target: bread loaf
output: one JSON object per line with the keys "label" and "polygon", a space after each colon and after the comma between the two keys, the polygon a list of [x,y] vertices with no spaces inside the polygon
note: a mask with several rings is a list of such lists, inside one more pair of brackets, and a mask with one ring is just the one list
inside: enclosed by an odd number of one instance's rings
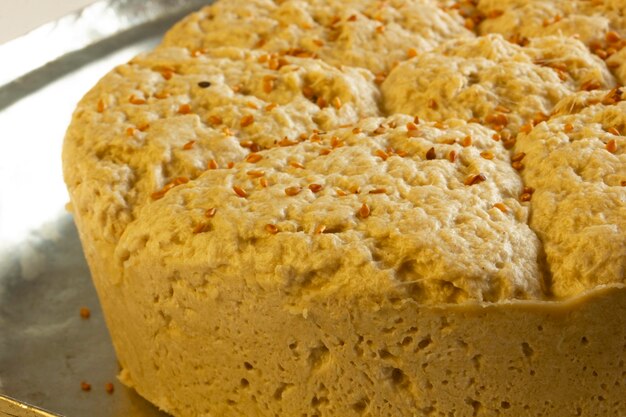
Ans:
{"label": "bread loaf", "polygon": [[615,4],[586,1],[464,2],[427,0],[355,1],[219,1],[177,23],[158,48],[110,71],[78,104],[64,143],[63,163],[75,220],[121,367],[120,380],[175,417],[270,416],[306,417],[391,416],[617,416],[626,414],[626,161],[626,90],[622,90],[624,11]]}

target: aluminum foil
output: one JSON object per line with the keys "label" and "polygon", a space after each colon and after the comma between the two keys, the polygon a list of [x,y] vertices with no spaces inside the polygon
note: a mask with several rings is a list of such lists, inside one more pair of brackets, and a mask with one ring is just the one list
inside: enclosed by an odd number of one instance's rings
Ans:
{"label": "aluminum foil", "polygon": [[[138,53],[153,48],[164,32],[185,13],[208,2],[184,0],[114,0],[95,3],[82,11],[46,25],[21,38],[0,46],[0,61],[13,63],[2,67],[0,77],[0,393],[36,405],[67,417],[153,417],[165,415],[116,380],[118,367],[71,216],[63,209],[68,199],[61,173],[61,151],[63,136],[77,101],[103,75],[116,65],[127,61]],[[92,315],[87,319],[80,317],[81,307],[88,307]],[[107,383],[114,384],[114,393],[108,393],[104,388]],[[81,381],[90,384],[90,391],[81,390]],[[37,51],[27,55],[22,51]]]}

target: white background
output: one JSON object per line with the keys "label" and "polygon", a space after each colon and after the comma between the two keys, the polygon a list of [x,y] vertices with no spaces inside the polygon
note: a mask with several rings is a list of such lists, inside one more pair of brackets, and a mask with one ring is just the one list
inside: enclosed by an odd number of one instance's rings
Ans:
{"label": "white background", "polygon": [[95,2],[95,0],[0,0],[0,43],[3,43],[13,38],[20,36],[37,27],[49,21],[54,20],[70,12],[81,9],[84,6]]}

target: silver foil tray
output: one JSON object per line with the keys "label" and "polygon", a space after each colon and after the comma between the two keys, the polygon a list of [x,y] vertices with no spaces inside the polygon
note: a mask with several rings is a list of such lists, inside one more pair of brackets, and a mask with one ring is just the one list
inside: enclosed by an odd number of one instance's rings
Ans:
{"label": "silver foil tray", "polygon": [[[185,14],[210,2],[194,0],[113,0],[97,2],[81,11],[48,24],[22,37],[0,46],[0,232],[0,393],[69,417],[153,417],[165,415],[116,380],[118,367],[72,219],[63,208],[69,199],[62,179],[61,154],[63,136],[77,101],[102,76],[116,65],[127,61],[139,52],[151,49],[170,26]],[[91,309],[91,317],[83,320],[79,313],[82,306]],[[113,383],[115,391],[110,395],[105,389],[106,383]],[[81,389],[82,381],[92,384],[90,392]]]}

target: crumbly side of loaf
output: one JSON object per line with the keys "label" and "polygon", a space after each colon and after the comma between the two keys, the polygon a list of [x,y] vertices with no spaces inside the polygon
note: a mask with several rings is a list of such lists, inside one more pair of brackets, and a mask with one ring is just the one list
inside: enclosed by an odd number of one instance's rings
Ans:
{"label": "crumbly side of loaf", "polygon": [[580,42],[572,38],[552,37],[532,39],[525,48],[509,42],[499,35],[489,35],[473,39],[462,39],[446,42],[433,50],[398,65],[389,75],[381,86],[386,112],[416,114],[429,120],[445,120],[452,117],[468,120],[473,119],[507,132],[512,136],[516,135],[523,124],[540,121],[548,116],[559,100],[581,89],[594,88],[612,88],[616,83],[604,62],[594,55]]}
{"label": "crumbly side of loaf", "polygon": [[129,283],[116,287],[107,302],[114,303],[123,298],[134,300],[116,329],[126,337],[117,339],[123,381],[172,415],[229,417],[252,416],[412,417],[419,416],[521,416],[544,417],[578,416],[593,417],[621,416],[626,408],[625,395],[626,293],[624,288],[597,288],[590,294],[582,294],[567,302],[551,303],[532,302],[477,305],[421,306],[407,299],[345,298],[327,297],[322,299],[294,296],[229,271],[224,274],[207,274],[204,264],[159,262],[162,253],[144,249],[130,259],[125,271]]}
{"label": "crumbly side of loaf", "polygon": [[[577,98],[568,98],[565,104],[557,106],[560,112],[548,121],[538,125],[529,133],[518,136],[516,150],[525,166],[521,173],[526,185],[535,188],[531,202],[532,215],[530,225],[542,239],[552,277],[552,292],[559,297],[572,296],[599,284],[626,283],[626,142],[623,133],[626,128],[626,102],[622,101],[622,89],[615,89],[610,91],[582,94]],[[572,114],[565,113],[569,107]]]}
{"label": "crumbly side of loaf", "polygon": [[78,215],[92,219],[84,224],[92,227],[93,237],[115,243],[128,223],[134,220],[138,206],[157,198],[170,188],[193,179],[208,169],[221,168],[243,159],[255,151],[298,140],[298,135],[355,122],[364,117],[378,115],[379,93],[368,71],[351,68],[336,69],[317,59],[286,57],[270,68],[268,62],[258,62],[261,54],[233,48],[225,48],[195,57],[183,48],[166,48],[136,58],[129,63],[118,67],[102,79],[81,101],[76,110],[64,144],[64,174]]}
{"label": "crumbly side of loaf", "polygon": [[[394,294],[426,304],[542,298],[541,275],[538,267],[539,241],[526,225],[526,210],[517,199],[523,186],[502,144],[491,139],[494,132],[479,125],[451,119],[438,128],[431,123],[415,125],[409,116],[396,116],[391,119],[365,119],[353,127],[312,135],[297,145],[259,151],[260,161],[238,163],[231,169],[210,171],[188,184],[172,190],[160,201],[144,206],[135,223],[128,228],[116,250],[121,261],[134,257],[137,250],[148,250],[165,263],[203,264],[208,276],[234,272],[254,285],[277,285],[284,293],[301,293],[301,297],[357,297],[363,293]],[[472,147],[462,144],[471,137]]]}
{"label": "crumbly side of loaf", "polygon": [[382,2],[375,0],[316,0],[312,1],[292,0],[277,2],[266,0],[218,1],[176,24],[166,35],[163,42],[166,46],[180,46],[198,50],[217,47],[225,44],[275,53],[314,55],[332,65],[339,66],[346,65],[366,68],[377,74],[387,72],[393,63],[406,59],[408,54],[429,50],[445,40],[462,37],[471,38],[475,34],[464,27],[463,19],[453,10],[445,11],[433,0],[397,0]]}

